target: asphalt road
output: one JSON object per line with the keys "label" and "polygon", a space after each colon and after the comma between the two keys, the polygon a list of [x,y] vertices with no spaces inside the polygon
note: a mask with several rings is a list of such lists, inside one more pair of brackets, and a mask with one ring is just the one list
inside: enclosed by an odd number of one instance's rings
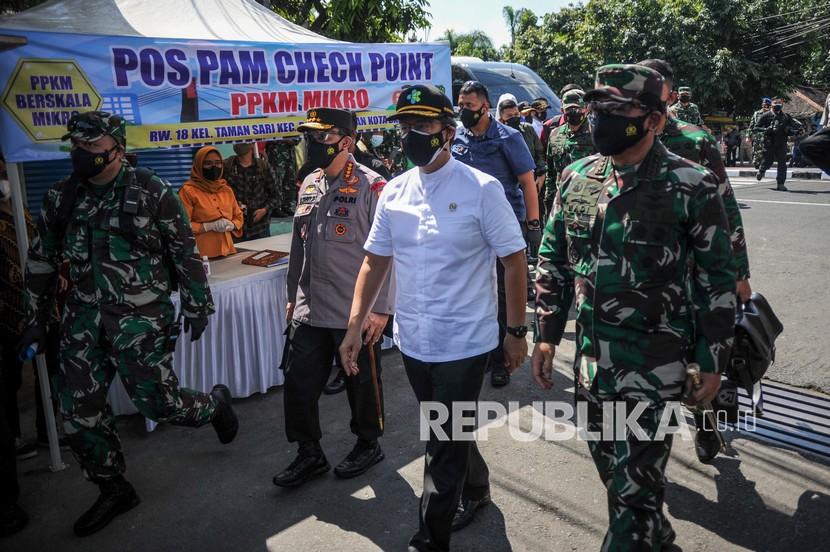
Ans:
{"label": "asphalt road", "polygon": [[830,393],[830,250],[830,180],[792,180],[787,182],[788,192],[775,191],[775,180],[767,178],[761,182],[746,178],[731,178],[744,220],[748,245],[752,288],[766,297],[784,325],[784,331],[777,343],[776,363],[769,370],[768,377],[777,381]]}

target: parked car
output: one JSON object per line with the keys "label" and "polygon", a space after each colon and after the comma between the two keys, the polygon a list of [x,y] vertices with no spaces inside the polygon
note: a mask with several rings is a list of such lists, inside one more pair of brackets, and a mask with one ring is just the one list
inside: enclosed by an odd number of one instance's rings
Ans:
{"label": "parked car", "polygon": [[487,62],[475,57],[454,57],[452,59],[452,95],[453,105],[457,104],[459,91],[464,82],[471,80],[476,80],[487,86],[490,98],[491,106],[494,110],[499,97],[505,93],[511,93],[516,96],[518,102],[526,101],[530,102],[539,97],[543,97],[547,99],[550,106],[547,117],[554,117],[561,112],[561,103],[558,97],[539,75],[529,68],[521,64],[502,62]]}

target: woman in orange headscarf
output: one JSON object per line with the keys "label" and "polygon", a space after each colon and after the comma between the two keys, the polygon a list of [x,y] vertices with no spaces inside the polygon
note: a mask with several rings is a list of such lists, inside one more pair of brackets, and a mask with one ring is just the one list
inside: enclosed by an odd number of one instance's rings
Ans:
{"label": "woman in orange headscarf", "polygon": [[223,160],[218,150],[210,145],[202,148],[196,153],[191,170],[191,178],[180,188],[179,195],[190,221],[200,254],[210,258],[230,255],[236,252],[231,235],[238,237],[242,236],[243,214],[227,181],[222,178]]}

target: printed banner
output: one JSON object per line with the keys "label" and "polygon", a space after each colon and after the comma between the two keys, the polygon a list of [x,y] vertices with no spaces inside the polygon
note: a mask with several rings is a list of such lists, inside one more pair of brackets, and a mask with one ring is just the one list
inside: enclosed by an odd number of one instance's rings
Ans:
{"label": "printed banner", "polygon": [[189,147],[212,143],[268,140],[297,134],[296,127],[308,109],[323,107],[356,110],[360,129],[393,127],[386,120],[404,86],[416,83],[432,83],[451,93],[450,51],[447,44],[406,43],[402,44],[292,44],[181,40],[23,32],[28,44],[0,53],[0,82],[5,82],[0,113],[0,147],[9,163],[66,157],[70,144],[59,141],[72,114],[99,109],[123,116],[128,122],[128,149]]}

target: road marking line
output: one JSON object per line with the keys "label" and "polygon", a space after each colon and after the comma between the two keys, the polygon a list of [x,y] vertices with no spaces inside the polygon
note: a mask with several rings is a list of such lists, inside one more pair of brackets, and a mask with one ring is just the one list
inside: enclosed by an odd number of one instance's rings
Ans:
{"label": "road marking line", "polygon": [[830,207],[830,203],[823,203],[801,202],[783,201],[771,200],[751,199],[747,199],[736,197],[738,202],[755,202],[775,204],[801,205],[818,206],[825,206]]}

